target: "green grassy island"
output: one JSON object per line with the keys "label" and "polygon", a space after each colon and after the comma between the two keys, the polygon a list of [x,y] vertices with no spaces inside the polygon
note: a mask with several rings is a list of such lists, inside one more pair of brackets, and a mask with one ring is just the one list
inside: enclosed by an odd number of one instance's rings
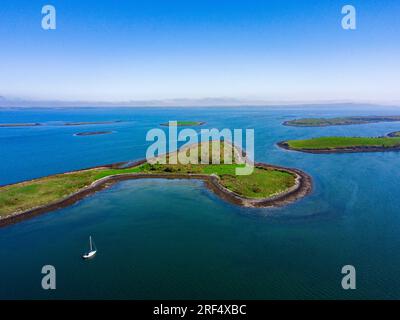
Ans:
{"label": "green grassy island", "polygon": [[[110,165],[54,175],[0,187],[0,225],[44,212],[51,211],[72,204],[86,196],[121,180],[149,178],[167,178],[178,179],[183,178],[204,180],[209,188],[224,199],[236,204],[251,207],[260,207],[284,205],[304,196],[311,191],[311,177],[299,170],[286,168],[263,164],[256,164],[253,173],[249,175],[235,175],[235,168],[246,166],[242,163],[243,157],[236,148],[231,147],[232,155],[231,162],[222,159],[220,164],[161,164],[157,158],[149,162],[142,160],[128,167],[122,167],[127,163]],[[179,152],[185,152],[189,157],[196,148],[202,153],[202,144],[197,144],[167,155],[168,163],[171,156],[179,156]],[[221,144],[221,156],[225,151],[225,146],[223,142],[212,142]]]}
{"label": "green grassy island", "polygon": [[[177,121],[176,124],[176,126],[200,126],[204,124],[206,122],[196,121]],[[163,126],[170,126],[169,122],[165,123],[160,124]]]}
{"label": "green grassy island", "polygon": [[290,140],[278,143],[279,146],[286,149],[312,153],[340,153],[363,152],[376,152],[400,150],[400,136],[392,136],[391,134],[386,137],[323,137],[301,140]]}
{"label": "green grassy island", "polygon": [[306,127],[319,127],[334,126],[345,125],[364,124],[382,122],[391,122],[400,121],[400,116],[353,116],[349,117],[325,118],[309,118],[297,119],[283,122],[283,124],[287,126]]}

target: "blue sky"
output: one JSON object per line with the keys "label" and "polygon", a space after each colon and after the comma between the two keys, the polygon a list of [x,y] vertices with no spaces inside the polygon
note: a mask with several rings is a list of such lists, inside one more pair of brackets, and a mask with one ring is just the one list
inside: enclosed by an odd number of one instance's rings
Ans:
{"label": "blue sky", "polygon": [[[360,1],[308,0],[253,1],[249,0],[195,0],[167,0],[115,1],[107,0],[65,1],[2,0],[0,4],[0,95],[7,97],[19,97],[31,99],[98,100],[112,101],[183,98],[228,97],[232,98],[295,101],[334,100],[377,101],[400,101],[400,0]],[[353,4],[357,10],[357,30],[350,31],[341,29],[341,7],[346,4]],[[53,4],[57,11],[57,30],[46,31],[41,28],[41,7],[47,4]]]}

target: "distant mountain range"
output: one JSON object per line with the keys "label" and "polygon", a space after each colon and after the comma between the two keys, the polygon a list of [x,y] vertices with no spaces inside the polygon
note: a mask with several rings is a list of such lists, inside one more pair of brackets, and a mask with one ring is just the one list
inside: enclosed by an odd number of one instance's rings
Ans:
{"label": "distant mountain range", "polygon": [[316,104],[320,105],[355,104],[380,104],[396,106],[400,106],[400,101],[396,101],[381,103],[366,101],[361,102],[340,100],[298,101],[280,100],[281,101],[248,99],[228,98],[209,98],[193,99],[183,98],[171,99],[149,100],[110,101],[93,101],[77,100],[73,101],[59,100],[33,100],[18,98],[7,98],[0,95],[0,107],[6,108],[21,107],[44,107],[48,108],[55,107],[213,107],[236,106],[268,106],[291,105],[311,105]]}

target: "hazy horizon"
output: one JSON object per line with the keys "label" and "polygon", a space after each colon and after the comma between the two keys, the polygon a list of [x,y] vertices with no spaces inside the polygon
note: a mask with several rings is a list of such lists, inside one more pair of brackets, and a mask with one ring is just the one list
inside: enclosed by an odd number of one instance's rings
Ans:
{"label": "hazy horizon", "polygon": [[384,104],[400,104],[400,63],[399,22],[400,3],[396,1],[355,0],[350,3],[356,8],[357,30],[344,30],[341,25],[343,1],[242,1],[184,1],[178,0],[120,1],[116,4],[111,1],[87,2],[54,0],[50,4],[56,8],[57,26],[55,30],[45,30],[41,28],[43,2],[35,0],[3,0],[0,9],[0,38],[2,42],[0,57],[0,104],[33,104],[42,102],[77,103],[168,105],[185,102],[215,104],[277,104],[318,103],[325,101]]}
{"label": "hazy horizon", "polygon": [[180,98],[176,99],[154,100],[141,100],[119,101],[96,101],[62,100],[40,100],[10,99],[0,96],[0,108],[47,108],[90,107],[105,107],[130,107],[134,108],[149,107],[180,107],[184,108],[197,107],[272,107],[299,106],[326,106],[333,107],[352,106],[359,107],[364,106],[387,107],[400,107],[400,101],[389,101],[385,102],[367,101],[343,101],[339,100],[301,101],[277,101],[255,100],[250,100],[230,98],[216,98],[190,99]]}

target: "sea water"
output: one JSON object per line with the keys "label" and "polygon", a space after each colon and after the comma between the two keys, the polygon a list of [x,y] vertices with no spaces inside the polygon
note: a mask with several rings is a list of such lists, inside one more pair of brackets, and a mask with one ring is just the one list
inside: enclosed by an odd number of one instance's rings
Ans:
{"label": "sea water", "polygon": [[[145,141],[146,131],[170,120],[189,120],[206,121],[204,128],[255,129],[255,156],[257,161],[302,169],[312,176],[314,183],[312,194],[297,202],[281,208],[269,209],[243,208],[227,203],[204,187],[201,181],[152,179],[124,181],[84,199],[69,207],[52,212],[0,229],[0,299],[100,298],[165,299],[220,298],[225,299],[316,299],[400,298],[400,241],[399,168],[400,152],[344,154],[311,154],[282,150],[275,145],[277,141],[330,135],[381,136],[400,129],[400,122],[316,128],[302,128],[282,126],[285,120],[303,117],[326,117],[356,115],[400,115],[400,108],[349,105],[315,106],[243,108],[57,108],[0,109],[0,123],[41,122],[44,126],[17,128],[0,128],[0,186],[52,174],[115,162],[142,159],[150,142]],[[357,290],[343,290],[341,286],[341,267],[348,264],[356,266]],[[43,265],[53,265],[56,269],[56,290],[42,290]],[[96,257],[89,261],[82,260],[81,255],[87,248],[90,234],[95,241],[98,251]],[[122,122],[99,125],[63,126],[62,122],[83,121],[115,121]],[[73,134],[84,131],[114,131],[111,135],[79,136]]]}

